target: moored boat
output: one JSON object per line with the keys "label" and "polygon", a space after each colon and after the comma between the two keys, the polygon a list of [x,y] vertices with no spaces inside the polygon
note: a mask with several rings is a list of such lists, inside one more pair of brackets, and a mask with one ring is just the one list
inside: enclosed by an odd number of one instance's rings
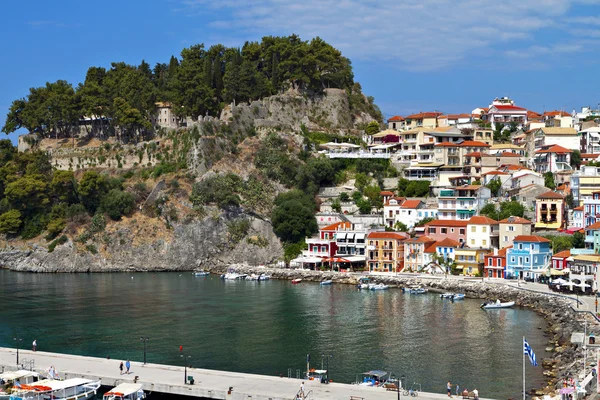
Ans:
{"label": "moored boat", "polygon": [[40,376],[38,373],[26,370],[20,370],[16,371],[7,371],[1,374],[0,375],[0,399],[9,399],[11,390],[16,382],[20,385],[25,384],[30,384],[34,383],[38,381]]}
{"label": "moored boat", "polygon": [[270,280],[270,275],[264,274],[264,273],[260,275],[258,279],[259,281],[263,281]]}
{"label": "moored boat", "polygon": [[146,396],[142,388],[142,385],[137,383],[122,383],[112,389],[108,392],[103,395],[103,400],[143,400]]}
{"label": "moored boat", "polygon": [[371,290],[386,290],[390,287],[388,285],[381,283],[377,284],[371,284],[369,288]]}
{"label": "moored boat", "polygon": [[412,294],[423,294],[427,292],[427,289],[419,287],[420,288],[416,288],[410,289],[409,293]]}
{"label": "moored boat", "polygon": [[514,301],[504,302],[500,302],[500,300],[495,301],[497,302],[487,303],[483,303],[480,308],[487,309],[492,309],[509,308],[513,306],[514,306],[515,302]]}
{"label": "moored boat", "polygon": [[303,280],[299,278],[295,278],[297,279],[293,279],[292,282],[291,280],[292,284],[297,284],[301,282]]}
{"label": "moored boat", "polygon": [[324,280],[320,282],[320,285],[332,285],[333,281],[330,279],[328,280]]}
{"label": "moored boat", "polygon": [[358,382],[359,385],[364,386],[383,386],[387,380],[386,378],[388,374],[387,372],[380,370],[374,370],[363,373],[363,378],[362,382]]}
{"label": "moored boat", "polygon": [[201,276],[208,276],[210,273],[206,271],[202,270],[197,271],[193,272],[194,276],[200,277]]}
{"label": "moored boat", "polygon": [[453,293],[444,293],[439,296],[443,299],[451,299],[453,298],[455,294]]}
{"label": "moored boat", "polygon": [[459,293],[458,294],[454,294],[452,298],[451,298],[453,301],[458,300],[463,300],[465,298],[465,294]]}
{"label": "moored boat", "polygon": [[28,400],[44,400],[48,399],[57,400],[87,400],[95,397],[98,389],[101,385],[101,381],[97,381],[81,378],[71,378],[63,380],[47,379],[39,381],[29,385],[25,384],[15,385],[11,391],[11,399]]}

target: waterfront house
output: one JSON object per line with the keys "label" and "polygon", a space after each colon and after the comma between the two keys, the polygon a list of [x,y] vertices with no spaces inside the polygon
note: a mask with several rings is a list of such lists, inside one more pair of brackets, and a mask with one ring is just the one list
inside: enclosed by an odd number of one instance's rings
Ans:
{"label": "waterfront house", "polygon": [[486,118],[491,124],[492,131],[496,129],[496,124],[499,123],[506,125],[512,122],[516,123],[517,125],[521,127],[526,125],[528,120],[527,117],[528,111],[524,108],[516,106],[513,100],[507,97],[500,98],[496,98],[489,107]]}
{"label": "waterfront house", "polygon": [[566,228],[566,220],[565,209],[566,211],[565,197],[561,194],[551,191],[549,191],[536,197],[535,209],[536,213],[535,228],[538,229],[552,229],[557,230]]}
{"label": "waterfront house", "polygon": [[600,253],[600,220],[590,225],[585,228],[585,245],[587,249],[593,249],[595,253]]}
{"label": "waterfront house", "polygon": [[440,219],[457,220],[468,220],[480,210],[491,197],[491,192],[489,188],[479,185],[465,185],[441,190],[438,199],[438,215]]}
{"label": "waterfront house", "polygon": [[464,246],[456,249],[455,254],[456,269],[462,274],[468,276],[477,276],[482,274],[483,270],[485,255],[489,252],[489,248],[471,248]]}
{"label": "waterfront house", "polygon": [[425,254],[425,250],[437,241],[427,236],[415,237],[417,238],[408,239],[404,241],[404,270],[414,272],[423,270],[426,261],[431,259],[430,253]]}
{"label": "waterfront house", "polygon": [[562,275],[568,270],[569,259],[571,256],[571,250],[565,250],[553,255],[552,254],[551,276]]}
{"label": "waterfront house", "polygon": [[372,232],[367,235],[367,241],[368,259],[367,263],[370,272],[385,272],[396,273],[404,270],[404,241],[409,238],[409,234],[402,232]]}
{"label": "waterfront house", "polygon": [[569,285],[567,286],[570,290],[575,291],[591,293],[596,293],[598,289],[598,274],[600,263],[600,254],[580,254],[572,256],[572,260],[569,264]]}
{"label": "waterfront house", "polygon": [[396,130],[399,131],[404,129],[405,127],[405,120],[406,119],[401,116],[396,115],[388,119],[388,129],[392,130]]}
{"label": "waterfront house", "polygon": [[467,220],[444,220],[438,219],[425,223],[425,235],[436,241],[440,241],[449,238],[460,243],[464,243],[467,238],[466,236]]}
{"label": "waterfront house", "polygon": [[552,255],[552,251],[550,247],[550,240],[539,236],[529,235],[522,235],[515,237],[513,243],[513,247],[508,249],[506,253],[506,271],[505,275],[507,278],[532,279],[536,279],[545,274],[549,267]]}
{"label": "waterfront house", "polygon": [[440,241],[437,241],[425,249],[426,258],[424,266],[423,272],[432,274],[443,273],[451,273],[450,269],[455,260],[455,254],[457,249],[462,245],[458,242],[449,238],[447,238]]}
{"label": "waterfront house", "polygon": [[511,216],[511,217],[499,221],[499,247],[501,248],[508,247],[513,245],[514,238],[521,235],[531,235],[532,231],[532,222],[524,218],[520,217]]}
{"label": "waterfront house", "polygon": [[329,261],[338,265],[339,268],[345,268],[361,269],[365,267],[367,258],[366,247],[366,238],[368,231],[364,224],[358,223],[348,223],[346,222],[338,226],[335,233],[335,237],[337,249],[334,256]]}
{"label": "waterfront house", "polygon": [[316,237],[306,238],[307,250],[302,251],[301,255],[290,261],[291,265],[296,265],[305,268],[314,269],[321,266],[337,253],[336,233],[338,229],[349,228],[353,225],[348,222],[340,221],[321,228]]}
{"label": "waterfront house", "polygon": [[498,247],[499,222],[486,216],[474,216],[467,222],[466,245],[472,248],[487,248]]}
{"label": "waterfront house", "polygon": [[483,276],[489,278],[505,278],[506,258],[506,253],[508,249],[513,246],[509,246],[501,249],[494,248],[492,252],[484,255],[484,272]]}
{"label": "waterfront house", "polygon": [[572,150],[563,147],[559,145],[545,145],[535,152],[534,164],[535,164],[536,171],[540,173],[566,171],[571,171],[570,161]]}
{"label": "waterfront house", "polygon": [[580,149],[580,137],[577,131],[572,128],[543,127],[533,131],[534,143],[536,150],[542,149],[544,146],[557,145],[567,149]]}
{"label": "waterfront house", "polygon": [[393,228],[397,222],[402,222],[409,228],[413,227],[415,223],[422,219],[418,214],[418,210],[425,208],[425,203],[419,199],[389,198],[384,205],[384,211],[383,209],[385,223],[388,227]]}
{"label": "waterfront house", "polygon": [[580,230],[584,228],[584,205],[573,208],[572,217],[570,221],[571,222],[569,228],[570,231],[575,231]]}
{"label": "waterfront house", "polygon": [[421,113],[411,114],[405,118],[405,124],[406,128],[410,129],[422,127],[431,128],[437,128],[437,117],[443,114],[440,112],[419,112]]}

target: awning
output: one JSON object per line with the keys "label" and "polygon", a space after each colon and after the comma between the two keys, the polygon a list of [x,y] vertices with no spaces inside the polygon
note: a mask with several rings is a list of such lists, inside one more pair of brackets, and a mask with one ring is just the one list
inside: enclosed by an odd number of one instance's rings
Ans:
{"label": "awning", "polygon": [[344,258],[348,261],[346,262],[362,262],[366,261],[366,256],[348,256]]}
{"label": "awning", "polygon": [[356,240],[363,239],[364,241],[365,237],[365,234],[363,233],[356,233],[356,237],[355,235]]}
{"label": "awning", "polygon": [[323,258],[317,257],[303,257],[305,258],[301,258],[297,259],[298,262],[305,263],[319,263],[323,262]]}
{"label": "awning", "polygon": [[569,269],[559,270],[553,268],[551,269],[550,270],[550,276],[561,276],[565,275],[569,273]]}
{"label": "awning", "polygon": [[327,262],[337,262],[335,263],[344,262],[351,262],[345,258],[337,257],[332,257],[328,258],[322,259]]}
{"label": "awning", "polygon": [[343,232],[345,233],[337,233],[336,236],[336,240],[341,239],[346,239],[346,237],[347,233]]}
{"label": "awning", "polygon": [[355,233],[348,233],[347,235],[347,239],[350,240],[354,239]]}

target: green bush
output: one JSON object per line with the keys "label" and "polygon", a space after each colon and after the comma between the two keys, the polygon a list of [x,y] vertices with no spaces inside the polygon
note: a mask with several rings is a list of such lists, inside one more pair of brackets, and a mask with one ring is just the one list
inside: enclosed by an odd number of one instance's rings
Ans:
{"label": "green bush", "polygon": [[247,235],[250,225],[249,220],[245,219],[240,219],[231,221],[227,224],[228,230],[229,241],[234,244],[236,244]]}
{"label": "green bush", "polygon": [[135,200],[132,194],[118,189],[112,189],[107,195],[102,198],[100,206],[100,209],[108,215],[112,220],[119,220],[124,215],[128,215],[133,211],[135,204]]}
{"label": "green bush", "polygon": [[66,243],[68,240],[67,236],[66,235],[62,235],[62,236],[57,239],[56,239],[49,244],[48,249],[49,252],[53,252],[56,246],[59,245]]}
{"label": "green bush", "polygon": [[6,212],[0,215],[0,233],[9,233],[13,234],[17,233],[22,223],[21,217],[21,213],[17,210],[13,209]]}
{"label": "green bush", "polygon": [[86,250],[93,254],[97,254],[98,252],[96,246],[93,244],[90,244],[86,245]]}
{"label": "green bush", "polygon": [[47,239],[45,240],[51,240],[57,237],[64,229],[66,225],[66,222],[64,218],[58,218],[52,220],[48,223],[47,228],[48,233],[45,238]]}
{"label": "green bush", "polygon": [[100,213],[96,213],[93,217],[90,224],[89,233],[93,234],[96,233],[104,231],[104,230],[106,226],[106,221],[104,215]]}

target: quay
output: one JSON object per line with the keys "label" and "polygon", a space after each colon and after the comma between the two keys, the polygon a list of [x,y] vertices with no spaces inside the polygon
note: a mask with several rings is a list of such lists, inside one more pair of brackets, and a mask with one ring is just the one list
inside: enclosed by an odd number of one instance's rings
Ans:
{"label": "quay", "polygon": [[[136,377],[145,391],[151,392],[216,399],[239,400],[293,400],[304,382],[304,393],[310,393],[306,400],[334,399],[345,400],[393,400],[399,397],[397,392],[378,388],[338,383],[322,384],[316,381],[232,372],[193,368],[187,368],[187,375],[194,378],[194,384],[184,384],[184,367],[136,362],[131,362],[130,374],[120,375],[119,369],[120,359],[111,359],[27,350],[19,350],[19,360],[22,367],[43,373],[51,366],[55,368],[61,378],[81,377],[91,379],[101,379],[103,385],[112,387],[124,382],[133,382]],[[0,371],[16,370],[17,349],[0,347]],[[444,394],[418,392],[418,399],[440,400],[449,398]]]}

